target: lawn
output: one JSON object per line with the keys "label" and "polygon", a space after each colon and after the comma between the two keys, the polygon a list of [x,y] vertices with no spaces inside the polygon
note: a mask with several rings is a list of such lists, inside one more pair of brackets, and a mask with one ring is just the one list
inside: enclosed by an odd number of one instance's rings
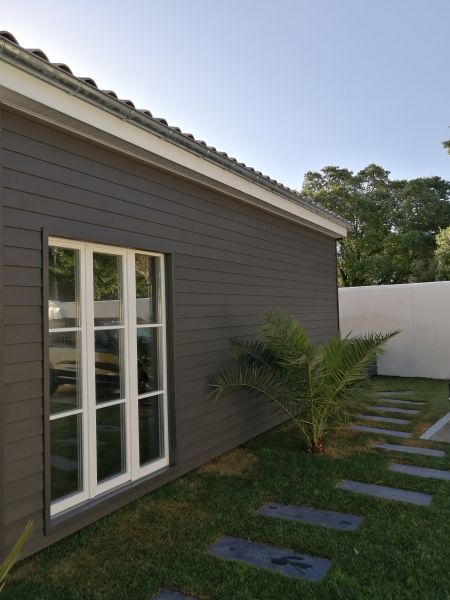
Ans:
{"label": "lawn", "polygon": [[[149,600],[162,588],[176,589],[200,599],[219,600],[352,600],[441,600],[450,599],[450,482],[422,479],[386,471],[390,460],[445,469],[450,469],[450,459],[384,453],[371,448],[372,442],[383,440],[371,434],[350,433],[344,425],[328,442],[327,455],[309,454],[299,433],[288,423],[255,439],[211,463],[144,497],[18,565],[2,597],[6,600],[91,600]],[[206,551],[223,534],[267,543],[331,559],[332,566],[323,583],[311,583],[208,556]],[[364,515],[363,524],[353,533],[254,515],[255,511],[268,500]],[[373,381],[379,389],[412,388],[415,399],[427,401],[412,430],[419,432],[449,409],[447,382],[378,377]],[[419,507],[352,494],[334,487],[342,479],[384,484],[434,494],[431,507]],[[450,445],[414,440],[413,444],[450,450]]]}

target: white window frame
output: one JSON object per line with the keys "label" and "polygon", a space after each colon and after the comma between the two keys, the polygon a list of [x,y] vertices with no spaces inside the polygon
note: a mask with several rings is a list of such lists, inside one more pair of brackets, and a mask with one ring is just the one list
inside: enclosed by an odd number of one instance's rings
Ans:
{"label": "white window frame", "polygon": [[[81,408],[50,415],[50,421],[81,413],[82,429],[81,443],[82,451],[82,491],[52,502],[50,506],[50,516],[56,516],[88,500],[99,497],[106,492],[161,470],[169,465],[169,438],[168,423],[166,317],[165,270],[164,255],[160,253],[71,240],[65,238],[49,237],[48,247],[56,246],[79,251],[79,295],[80,327],[50,328],[48,333],[81,331]],[[125,442],[126,460],[124,473],[97,484],[96,411],[103,406],[112,406],[120,403],[125,404]],[[122,325],[94,326],[93,255],[96,252],[118,255],[122,257]],[[95,330],[114,329],[123,329],[123,357],[124,399],[97,404],[95,393]],[[141,325],[136,322],[136,292],[135,255],[145,255],[159,258],[159,266],[158,323]],[[163,414],[160,418],[160,434],[163,452],[160,458],[141,466],[139,455],[139,429],[138,398],[161,396],[160,410]],[[156,328],[160,329],[158,349],[158,365],[162,388],[154,392],[138,395],[137,366],[137,330],[141,327]]]}

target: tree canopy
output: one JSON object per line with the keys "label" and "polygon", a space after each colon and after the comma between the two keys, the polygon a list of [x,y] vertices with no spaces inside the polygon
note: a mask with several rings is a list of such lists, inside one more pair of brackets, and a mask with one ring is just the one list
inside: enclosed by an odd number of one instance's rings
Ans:
{"label": "tree canopy", "polygon": [[435,253],[436,261],[436,280],[450,280],[450,227],[445,228],[436,237],[436,249]]}
{"label": "tree canopy", "polygon": [[446,140],[448,141],[444,141],[443,144],[444,147],[448,152],[450,155],[450,140]]}
{"label": "tree canopy", "polygon": [[320,205],[337,213],[350,222],[349,236],[338,244],[338,275],[341,286],[353,286],[428,281],[436,279],[436,235],[443,229],[450,226],[450,182],[437,177],[429,177],[410,180],[394,180],[389,178],[389,171],[372,163],[356,174],[349,170],[333,166],[326,166],[319,172],[309,172],[305,175],[302,193]]}

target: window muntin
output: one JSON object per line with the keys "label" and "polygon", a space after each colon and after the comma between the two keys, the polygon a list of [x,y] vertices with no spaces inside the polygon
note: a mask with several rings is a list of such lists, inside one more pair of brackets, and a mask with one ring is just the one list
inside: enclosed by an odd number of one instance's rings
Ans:
{"label": "window muntin", "polygon": [[57,514],[108,490],[158,470],[168,464],[167,385],[165,345],[164,266],[163,255],[61,240],[49,239],[49,307],[51,494],[51,515]]}

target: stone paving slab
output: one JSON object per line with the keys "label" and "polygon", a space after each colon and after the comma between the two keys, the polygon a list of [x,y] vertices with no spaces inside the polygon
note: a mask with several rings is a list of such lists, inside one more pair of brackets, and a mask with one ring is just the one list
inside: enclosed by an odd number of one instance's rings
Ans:
{"label": "stone paving slab", "polygon": [[399,390],[390,390],[386,389],[384,390],[378,390],[377,393],[380,394],[403,395],[406,394],[412,394],[412,390],[411,389]]}
{"label": "stone paving slab", "polygon": [[375,405],[370,405],[372,406],[367,406],[367,410],[373,411],[377,411],[389,413],[397,413],[402,414],[415,415],[420,413],[420,411],[416,409],[401,408],[385,406]]}
{"label": "stone paving slab", "polygon": [[407,439],[411,438],[412,434],[408,432],[405,432],[388,429],[367,426],[359,425],[350,425],[350,428],[355,431],[358,431],[372,433],[380,435],[387,435]]}
{"label": "stone paving slab", "polygon": [[311,581],[322,581],[331,566],[331,560],[300,553],[296,553],[292,550],[232,537],[224,536],[209,549],[208,553],[212,555],[223,559],[240,561],[254,566],[274,571],[286,576],[300,578]]}
{"label": "stone paving slab", "polygon": [[390,451],[393,451],[410,454],[427,456],[436,457],[445,457],[445,452],[437,449],[425,448],[394,444],[386,443],[384,444],[377,444],[373,445],[373,448],[378,448]]}
{"label": "stone paving slab", "polygon": [[411,400],[407,400],[392,398],[388,398],[384,397],[379,399],[380,402],[385,402],[393,404],[404,405],[405,405],[412,406],[410,405],[422,406],[426,403],[422,401]]}
{"label": "stone paving slab", "polygon": [[448,443],[450,443],[450,422],[447,423],[447,424],[440,428],[437,432],[432,435],[430,439],[434,440],[435,441],[440,441]]}
{"label": "stone paving slab", "polygon": [[420,436],[421,439],[431,439],[445,442],[450,443],[450,411],[439,419]]}
{"label": "stone paving slab", "polygon": [[282,519],[297,521],[317,525],[322,525],[334,529],[351,531],[356,529],[361,524],[363,517],[355,515],[322,510],[299,506],[291,505],[285,505],[274,503],[268,503],[258,510],[256,514]]}
{"label": "stone paving slab", "polygon": [[389,471],[416,476],[424,478],[429,478],[450,481],[450,471],[446,470],[440,470],[438,469],[421,467],[410,465],[396,463],[392,463],[389,467]]}
{"label": "stone paving slab", "polygon": [[385,417],[376,415],[371,415],[359,414],[356,418],[363,420],[380,422],[385,423],[397,424],[402,425],[407,425],[411,423],[411,419],[405,419],[390,417]]}
{"label": "stone paving slab", "polygon": [[153,598],[153,600],[197,600],[191,596],[187,596],[175,591],[167,590],[163,590],[165,591],[161,591],[158,595]]}
{"label": "stone paving slab", "polygon": [[337,484],[338,488],[360,494],[372,496],[379,498],[403,502],[423,506],[427,506],[431,504],[432,500],[432,496],[428,494],[391,487],[374,484],[370,484],[354,481],[344,480]]}

